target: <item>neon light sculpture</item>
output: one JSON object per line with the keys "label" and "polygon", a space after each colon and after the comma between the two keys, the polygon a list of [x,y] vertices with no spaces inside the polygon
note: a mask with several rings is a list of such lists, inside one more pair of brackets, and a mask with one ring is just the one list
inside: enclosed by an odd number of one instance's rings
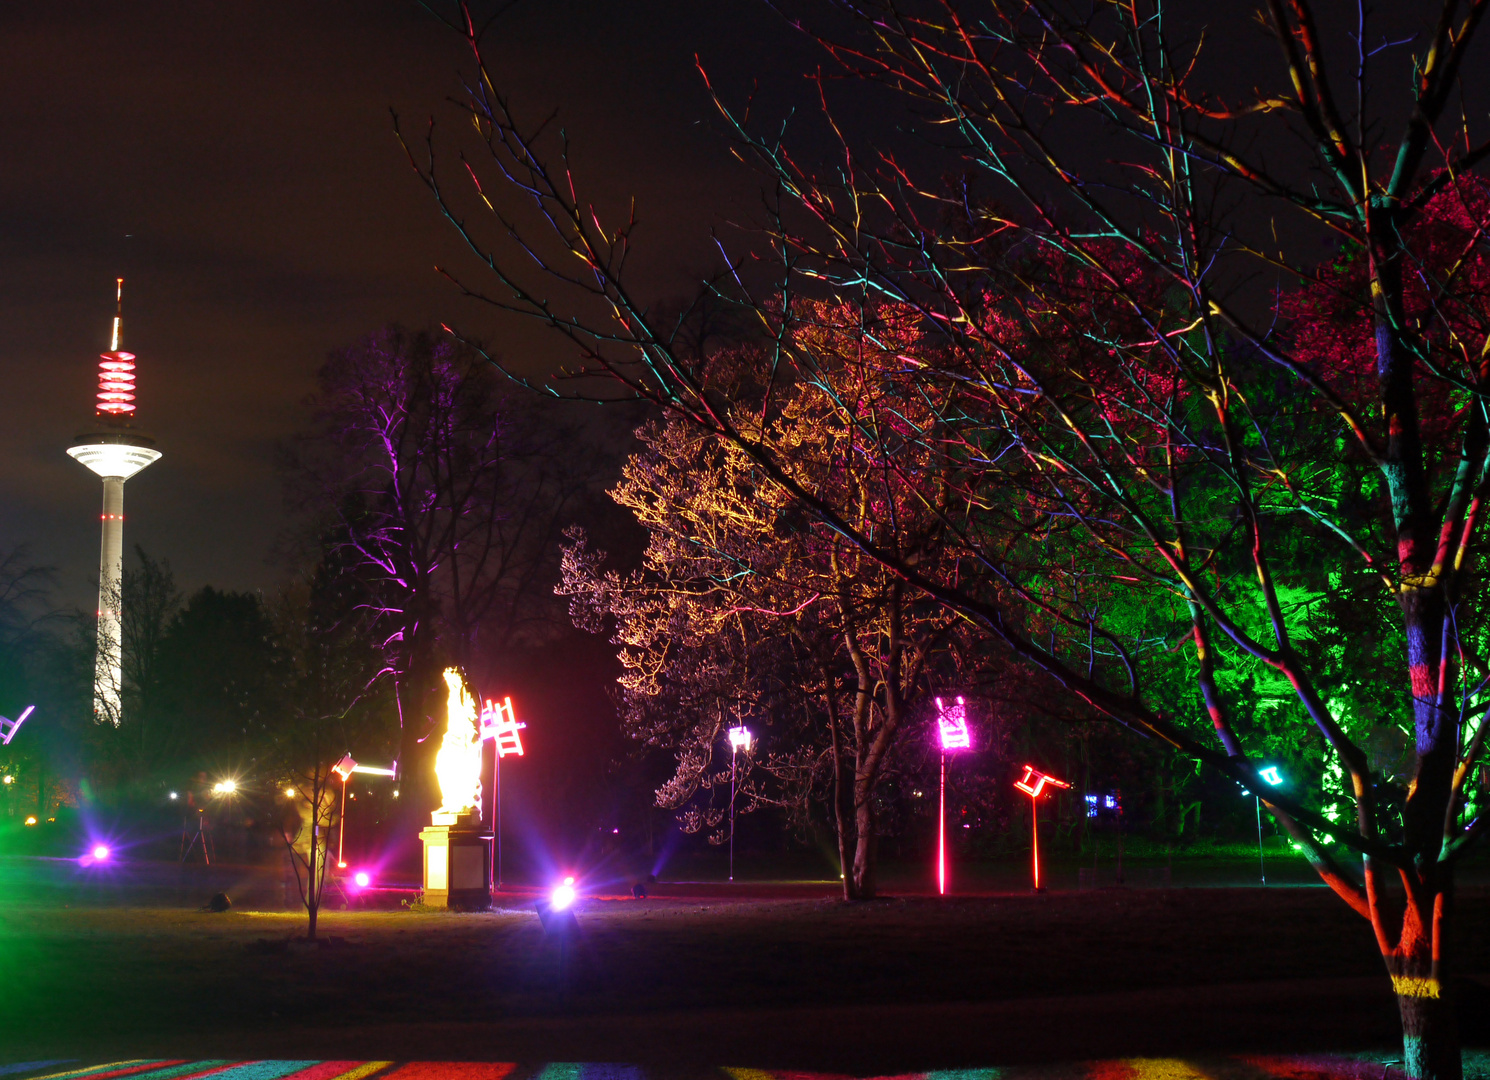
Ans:
{"label": "neon light sculpture", "polygon": [[945,706],[941,698],[935,698],[938,714],[938,729],[941,749],[940,762],[940,786],[938,848],[938,895],[945,895],[947,886],[947,865],[945,835],[946,815],[946,755],[949,750],[969,749],[972,743],[966,720],[966,709],[963,697],[959,696],[951,707]]}
{"label": "neon light sculpture", "polygon": [[730,813],[729,881],[733,883],[733,863],[737,777],[737,756],[742,749],[748,754],[753,744],[753,736],[747,727],[740,725],[728,729],[728,738],[731,748],[731,788]]}
{"label": "neon light sculpture", "polygon": [[446,730],[436,756],[435,769],[441,792],[442,803],[437,813],[437,824],[454,824],[459,814],[474,810],[479,818],[481,801],[481,742],[476,705],[466,688],[462,676],[456,668],[447,668],[443,674],[448,688]]}
{"label": "neon light sculpture", "polygon": [[1038,846],[1038,800],[1046,787],[1068,789],[1070,784],[1039,771],[1030,765],[1024,765],[1024,776],[1013,785],[1031,797],[1031,803],[1033,846],[1033,886],[1035,891],[1043,891],[1040,882],[1040,870]]}
{"label": "neon light sculpture", "polygon": [[12,721],[0,715],[0,745],[9,745],[16,732],[34,710],[36,706],[32,705],[27,707],[16,720]]}
{"label": "neon light sculpture", "polygon": [[519,731],[527,726],[516,720],[510,695],[498,704],[487,698],[480,717],[481,738],[493,740],[494,753],[493,814],[495,826],[495,840],[492,853],[492,874],[498,888],[502,886],[502,840],[500,771],[502,758],[510,754],[523,757],[524,751]]}

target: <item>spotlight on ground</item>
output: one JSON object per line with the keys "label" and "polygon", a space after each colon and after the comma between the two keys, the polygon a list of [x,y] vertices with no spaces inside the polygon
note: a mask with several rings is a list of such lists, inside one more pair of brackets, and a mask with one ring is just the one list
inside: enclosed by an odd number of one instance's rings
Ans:
{"label": "spotlight on ground", "polygon": [[551,937],[565,938],[577,929],[577,923],[572,907],[577,897],[573,876],[569,876],[553,888],[548,899],[536,903],[535,908],[545,933]]}

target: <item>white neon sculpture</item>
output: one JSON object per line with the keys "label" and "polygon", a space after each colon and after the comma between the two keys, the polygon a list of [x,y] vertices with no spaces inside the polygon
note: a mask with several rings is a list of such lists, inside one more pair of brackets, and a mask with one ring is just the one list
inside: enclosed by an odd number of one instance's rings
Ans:
{"label": "white neon sculpture", "polygon": [[527,726],[516,720],[510,696],[498,704],[488,698],[480,716],[480,736],[483,740],[492,738],[498,758],[512,754],[523,756],[524,752],[519,731]]}
{"label": "white neon sculpture", "polygon": [[32,705],[26,707],[17,719],[12,721],[0,715],[0,745],[8,745],[21,725],[31,714],[36,707]]}
{"label": "white neon sculpture", "polygon": [[454,824],[457,816],[470,810],[480,814],[482,752],[476,704],[467,690],[460,672],[454,668],[447,668],[443,674],[448,688],[446,730],[436,757],[435,769],[441,792],[442,803],[434,818],[436,824]]}

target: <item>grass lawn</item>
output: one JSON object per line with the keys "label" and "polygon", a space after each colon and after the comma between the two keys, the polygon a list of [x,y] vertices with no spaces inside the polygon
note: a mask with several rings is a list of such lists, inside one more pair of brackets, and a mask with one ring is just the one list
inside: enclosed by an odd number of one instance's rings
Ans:
{"label": "grass lawn", "polygon": [[[1395,1011],[1368,926],[1323,888],[1138,890],[956,899],[886,900],[852,906],[824,900],[690,901],[583,901],[562,993],[558,954],[529,908],[473,915],[330,911],[321,917],[325,948],[289,942],[304,929],[304,914],[41,907],[0,907],[0,1045],[7,1059],[64,1055],[327,1055],[682,1061],[843,1069],[921,1068],[1194,1049],[1357,1049],[1394,1042]],[[1461,893],[1457,971],[1490,973],[1490,891],[1469,888]]]}

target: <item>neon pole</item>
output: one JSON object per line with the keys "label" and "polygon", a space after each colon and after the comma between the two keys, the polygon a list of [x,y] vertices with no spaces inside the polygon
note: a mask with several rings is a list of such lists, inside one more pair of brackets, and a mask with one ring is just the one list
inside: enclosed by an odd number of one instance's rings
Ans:
{"label": "neon pole", "polygon": [[945,829],[946,754],[944,750],[940,756],[940,797],[938,847],[938,881],[939,895],[945,895],[946,891]]}
{"label": "neon pole", "polygon": [[342,775],[343,790],[341,796],[341,811],[339,819],[338,864],[338,868],[345,868],[346,864],[344,860],[344,834],[347,785],[348,775]]}
{"label": "neon pole", "polygon": [[1038,800],[1031,795],[1032,826],[1033,840],[1032,848],[1033,854],[1033,874],[1034,890],[1038,892],[1041,888],[1040,883],[1040,870],[1038,844]]}

